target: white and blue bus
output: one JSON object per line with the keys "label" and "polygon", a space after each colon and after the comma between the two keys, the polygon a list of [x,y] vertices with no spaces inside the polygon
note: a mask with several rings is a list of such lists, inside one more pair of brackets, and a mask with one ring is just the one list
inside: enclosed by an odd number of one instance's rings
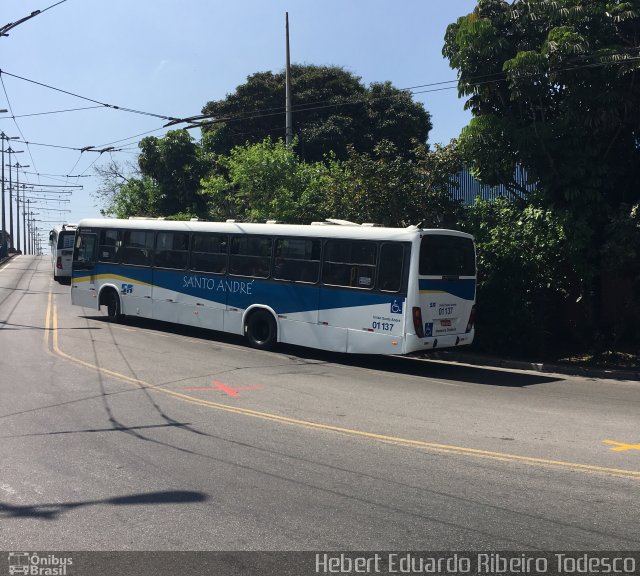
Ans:
{"label": "white and blue bus", "polygon": [[50,231],[49,238],[51,260],[54,280],[63,283],[69,283],[71,278],[72,262],[76,224],[63,224],[54,228]]}
{"label": "white and blue bus", "polygon": [[150,219],[86,219],[78,224],[73,257],[72,304],[94,309],[104,307],[110,320],[130,315],[244,335],[252,347],[269,349],[279,342],[332,351],[373,354],[402,354],[471,344],[474,336],[476,277],[475,247],[472,236],[458,231],[439,229],[387,228],[347,223],[300,225],[156,220]]}

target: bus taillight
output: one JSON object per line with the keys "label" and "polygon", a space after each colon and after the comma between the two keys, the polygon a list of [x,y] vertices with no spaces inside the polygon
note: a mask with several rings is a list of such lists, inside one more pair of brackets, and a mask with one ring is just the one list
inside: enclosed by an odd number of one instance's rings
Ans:
{"label": "bus taillight", "polygon": [[470,315],[467,326],[466,331],[467,333],[471,331],[472,330],[475,323],[476,315],[476,308],[474,304],[471,309]]}
{"label": "bus taillight", "polygon": [[413,307],[413,319],[414,327],[416,334],[419,338],[424,338],[424,326],[423,328],[421,309],[420,307]]}
{"label": "bus taillight", "polygon": [[56,267],[57,269],[61,269],[63,268],[61,256],[58,256],[56,262]]}

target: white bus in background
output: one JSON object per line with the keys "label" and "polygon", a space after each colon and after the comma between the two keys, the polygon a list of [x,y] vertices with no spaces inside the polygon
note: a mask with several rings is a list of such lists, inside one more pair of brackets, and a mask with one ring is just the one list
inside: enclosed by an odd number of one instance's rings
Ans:
{"label": "white bus in background", "polygon": [[348,223],[316,225],[258,224],[229,222],[87,219],[78,224],[73,258],[72,303],[90,309],[105,307],[109,318],[115,320],[126,314],[244,335],[252,347],[268,349],[280,342],[339,352],[382,354],[402,354],[471,344],[474,336],[476,277],[475,247],[472,236],[458,231],[438,229],[372,227]]}
{"label": "white bus in background", "polygon": [[54,279],[59,282],[65,283],[69,283],[71,278],[73,254],[73,250],[76,228],[76,224],[64,224],[55,227],[50,231],[49,238],[52,266]]}

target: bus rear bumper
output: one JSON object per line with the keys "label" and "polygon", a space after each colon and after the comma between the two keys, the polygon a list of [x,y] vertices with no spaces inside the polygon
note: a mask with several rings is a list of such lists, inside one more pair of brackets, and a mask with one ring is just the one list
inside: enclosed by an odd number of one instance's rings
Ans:
{"label": "bus rear bumper", "polygon": [[405,353],[411,353],[419,351],[438,349],[452,348],[469,345],[473,342],[474,334],[474,330],[468,333],[447,335],[442,335],[433,337],[421,338],[414,334],[407,334],[405,342]]}

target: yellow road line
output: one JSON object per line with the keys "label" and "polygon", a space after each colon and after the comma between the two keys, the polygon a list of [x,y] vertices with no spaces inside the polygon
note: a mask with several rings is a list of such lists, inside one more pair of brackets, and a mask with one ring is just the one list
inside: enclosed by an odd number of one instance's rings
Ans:
{"label": "yellow road line", "polygon": [[49,341],[50,323],[52,300],[53,294],[50,287],[45,321],[44,340],[45,349],[49,350]]}
{"label": "yellow road line", "polygon": [[615,451],[620,451],[639,450],[640,452],[640,444],[633,444],[620,442],[609,440],[604,440],[603,443],[609,444],[615,446],[609,449]]}
{"label": "yellow road line", "polygon": [[62,351],[59,346],[57,330],[57,306],[53,305],[53,350],[59,356],[74,363],[131,384],[168,395],[189,403],[231,413],[310,429],[331,432],[354,437],[364,438],[394,445],[505,462],[528,464],[590,474],[598,474],[629,479],[640,480],[640,471],[604,467],[558,460],[531,457],[417,440],[374,433],[360,430],[313,422],[206,400],[171,390],[103,368],[72,356]]}

